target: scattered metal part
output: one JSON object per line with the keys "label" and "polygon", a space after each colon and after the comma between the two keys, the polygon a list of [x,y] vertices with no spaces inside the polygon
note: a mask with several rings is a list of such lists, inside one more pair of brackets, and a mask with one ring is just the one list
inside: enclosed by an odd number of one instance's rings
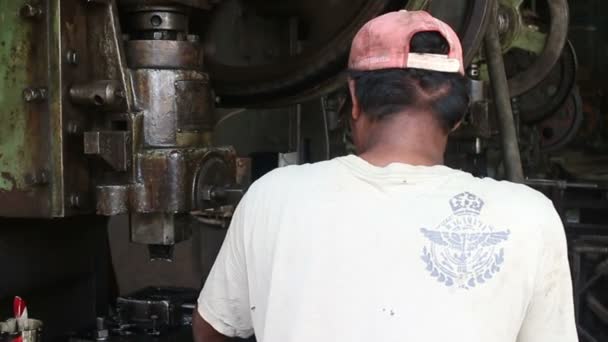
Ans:
{"label": "scattered metal part", "polygon": [[198,295],[198,291],[194,289],[169,287],[161,288],[149,287],[137,291],[129,295],[118,297],[117,304],[118,319],[121,325],[129,325],[135,327],[139,330],[154,335],[167,331],[169,329],[184,326],[191,322],[192,308],[196,303]]}
{"label": "scattered metal part", "polygon": [[194,219],[203,224],[207,226],[223,228],[224,229],[228,228],[233,215],[234,214],[235,206],[231,205],[227,205],[216,208],[212,208],[203,210],[198,210],[191,212]]}
{"label": "scattered metal part", "polygon": [[[486,33],[485,44],[485,50],[488,63],[495,104],[501,135],[502,149],[506,174],[508,179],[515,182],[523,182],[524,178],[519,146],[511,104],[507,79],[505,72],[503,57],[498,32],[497,26],[491,22]],[[492,13],[494,19],[497,15],[497,7]]]}

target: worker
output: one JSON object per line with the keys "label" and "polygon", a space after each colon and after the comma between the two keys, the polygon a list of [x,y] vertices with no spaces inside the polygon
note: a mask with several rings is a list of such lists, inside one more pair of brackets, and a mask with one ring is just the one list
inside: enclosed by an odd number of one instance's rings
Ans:
{"label": "worker", "polygon": [[291,166],[273,171],[252,185],[237,209],[220,252],[202,290],[194,315],[193,332],[197,342],[226,341],[227,336],[245,338],[254,334],[259,342],[363,341],[486,342],[576,342],[572,289],[564,228],[551,202],[543,195],[523,185],[481,178],[443,165],[448,134],[459,126],[469,105],[461,45],[453,29],[424,11],[387,13],[367,23],[354,38],[350,55],[348,83],[352,100],[351,128],[358,154],[309,165]]}

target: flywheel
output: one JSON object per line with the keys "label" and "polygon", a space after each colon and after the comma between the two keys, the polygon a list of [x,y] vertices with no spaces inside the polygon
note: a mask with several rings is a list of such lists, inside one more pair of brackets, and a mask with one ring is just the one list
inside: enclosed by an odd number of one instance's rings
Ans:
{"label": "flywheel", "polygon": [[195,24],[194,31],[205,32],[203,40],[206,54],[206,64],[221,106],[281,106],[304,101],[335,90],[344,84],[344,73],[352,38],[364,23],[383,13],[404,8],[410,10],[425,9],[452,25],[462,39],[467,63],[472,60],[481,43],[487,23],[490,0],[344,0],[336,1],[302,0],[294,1],[272,0],[224,0],[217,4],[209,17]]}

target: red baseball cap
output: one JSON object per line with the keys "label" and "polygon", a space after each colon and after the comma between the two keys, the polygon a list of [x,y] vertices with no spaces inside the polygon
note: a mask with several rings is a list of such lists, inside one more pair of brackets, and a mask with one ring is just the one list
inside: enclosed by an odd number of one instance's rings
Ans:
{"label": "red baseball cap", "polygon": [[[354,70],[367,71],[394,68],[415,68],[450,73],[459,73],[464,75],[463,53],[459,38],[450,26],[435,18],[425,11],[408,11],[402,10],[400,11],[387,13],[370,21],[363,26],[354,38],[351,49],[349,61],[349,68]],[[410,53],[411,37],[420,32],[430,32],[439,32],[449,44],[449,53],[445,55],[422,53]]]}

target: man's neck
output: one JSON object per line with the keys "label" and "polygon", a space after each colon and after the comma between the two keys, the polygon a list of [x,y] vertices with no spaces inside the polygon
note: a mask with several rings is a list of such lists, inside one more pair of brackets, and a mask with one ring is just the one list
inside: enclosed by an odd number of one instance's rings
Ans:
{"label": "man's neck", "polygon": [[432,117],[426,114],[421,114],[417,117],[405,115],[398,115],[385,121],[375,123],[366,146],[359,156],[373,165],[383,167],[392,163],[401,163],[424,166],[443,165],[445,148],[447,143],[447,137]]}

